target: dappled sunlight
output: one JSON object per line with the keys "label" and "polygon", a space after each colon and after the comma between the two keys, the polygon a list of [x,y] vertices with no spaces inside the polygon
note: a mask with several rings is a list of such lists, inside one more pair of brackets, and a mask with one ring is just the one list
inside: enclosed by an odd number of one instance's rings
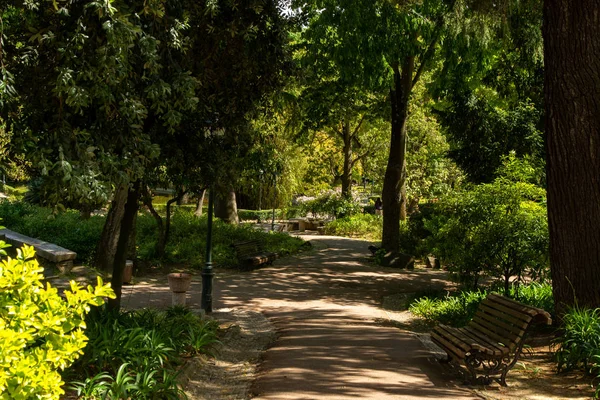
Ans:
{"label": "dappled sunlight", "polygon": [[[467,391],[457,388],[447,374],[415,337],[392,326],[383,326],[380,321],[389,319],[389,312],[381,308],[384,296],[405,292],[410,293],[423,288],[447,288],[447,272],[422,269],[408,271],[382,267],[369,263],[368,242],[344,238],[310,236],[316,250],[276,261],[274,265],[249,272],[232,273],[216,270],[213,303],[215,308],[245,309],[264,312],[278,332],[278,338],[274,345],[265,353],[260,375],[253,390],[262,399],[366,398],[476,398]],[[148,279],[123,289],[123,306],[130,308],[149,306],[168,307],[172,296],[165,281]],[[198,272],[187,295],[187,304],[194,308],[200,307],[201,278]]]}

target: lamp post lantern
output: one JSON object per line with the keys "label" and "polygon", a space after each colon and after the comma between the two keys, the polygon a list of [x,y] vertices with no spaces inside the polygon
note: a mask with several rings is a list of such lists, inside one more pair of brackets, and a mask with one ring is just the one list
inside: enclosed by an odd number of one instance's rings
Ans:
{"label": "lamp post lantern", "polygon": [[214,198],[214,191],[212,187],[209,190],[208,219],[205,264],[201,272],[202,280],[201,305],[201,309],[208,313],[212,312],[212,286],[214,274],[212,263],[212,226],[213,220]]}

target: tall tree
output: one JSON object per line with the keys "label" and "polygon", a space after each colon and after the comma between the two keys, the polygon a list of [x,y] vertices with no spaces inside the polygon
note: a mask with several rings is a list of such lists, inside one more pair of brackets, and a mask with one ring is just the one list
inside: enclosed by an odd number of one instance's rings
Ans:
{"label": "tall tree", "polygon": [[[166,143],[178,143],[182,135],[204,138],[207,126],[212,130],[228,123],[230,133],[226,142],[234,148],[242,130],[236,128],[272,84],[279,79],[285,33],[276,1],[256,0],[241,8],[231,1],[144,2],[138,0],[105,2],[86,1],[66,3],[49,0],[29,1],[0,1],[3,35],[12,39],[4,42],[0,51],[0,114],[12,136],[11,146],[21,151],[46,177],[48,201],[60,204],[66,186],[69,198],[83,200],[101,192],[107,199],[114,188],[125,188],[127,195],[113,197],[119,201],[112,231],[119,234],[112,262],[113,284],[117,285],[125,261],[123,254],[133,224],[129,219],[137,208],[141,181],[157,161],[161,144],[168,155]],[[204,146],[204,161],[227,153],[228,146]],[[212,163],[215,169],[206,168],[206,175],[214,179],[218,163]],[[239,96],[235,102],[226,101],[237,91]],[[200,95],[208,107],[198,107]],[[193,153],[197,146],[184,149]],[[119,305],[118,297],[111,305]]]}
{"label": "tall tree", "polygon": [[446,18],[454,8],[456,0],[399,1],[395,4],[385,0],[372,1],[366,0],[346,0],[342,1],[323,0],[312,2],[301,2],[297,5],[309,15],[307,34],[331,38],[336,45],[321,49],[320,55],[327,63],[333,60],[344,67],[340,72],[342,78],[355,81],[366,87],[371,87],[382,81],[389,85],[389,102],[391,109],[391,134],[389,155],[384,179],[382,196],[384,213],[382,246],[389,251],[399,251],[400,220],[406,218],[406,177],[407,121],[411,96],[414,87],[428,67],[435,54],[446,27]]}
{"label": "tall tree", "polygon": [[600,241],[600,181],[598,177],[600,165],[600,4],[597,0],[545,0],[543,33],[544,39],[548,206],[550,237],[550,254],[554,296],[557,312],[561,314],[567,306],[575,304],[592,307],[600,307],[600,252],[598,248]]}

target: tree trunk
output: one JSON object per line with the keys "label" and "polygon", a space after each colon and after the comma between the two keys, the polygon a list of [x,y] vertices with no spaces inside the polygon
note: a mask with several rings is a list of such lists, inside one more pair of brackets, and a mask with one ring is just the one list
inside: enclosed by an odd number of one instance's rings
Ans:
{"label": "tree trunk", "polygon": [[137,213],[138,208],[139,190],[140,185],[137,181],[132,188],[129,189],[124,209],[123,218],[120,225],[121,225],[113,266],[113,272],[111,282],[111,286],[117,298],[108,300],[108,308],[114,310],[119,310],[120,308],[122,291],[123,273],[127,256],[129,238]]}
{"label": "tree trunk", "polygon": [[190,199],[189,198],[189,191],[183,186],[181,191],[182,191],[177,198],[177,205],[185,205],[189,204]]}
{"label": "tree trunk", "polygon": [[239,220],[237,211],[236,196],[234,190],[230,190],[225,193],[221,193],[217,192],[215,198],[215,211],[214,209],[215,216],[221,219],[225,222],[233,224],[238,224]]}
{"label": "tree trunk", "polygon": [[100,239],[97,246],[94,265],[100,270],[108,273],[112,273],[112,267],[114,263],[114,259],[121,226],[121,222],[123,218],[125,204],[127,200],[128,187],[125,185],[117,188],[114,195],[113,200],[109,209]]}
{"label": "tree trunk", "polygon": [[193,214],[197,217],[201,217],[203,214],[203,207],[204,199],[206,191],[205,189],[202,189],[199,196],[197,200],[195,213]]}
{"label": "tree trunk", "polygon": [[165,252],[166,242],[166,238],[165,229],[162,217],[158,213],[153,206],[152,201],[152,197],[150,192],[147,187],[142,196],[142,201],[156,221],[158,229],[158,238],[156,246],[156,252],[158,258],[162,258]]}
{"label": "tree trunk", "polygon": [[548,204],[550,240],[550,257],[554,299],[557,315],[563,314],[567,307],[576,304],[593,308],[600,307],[600,181],[599,176],[600,164],[600,4],[597,0],[546,0],[544,4],[544,18],[545,96]]}
{"label": "tree trunk", "polygon": [[341,177],[342,187],[342,197],[349,199],[352,197],[351,191],[352,183],[352,138],[350,128],[350,124],[347,118],[343,123],[342,128],[342,133],[344,146],[343,149],[344,160],[343,169]]}
{"label": "tree trunk", "polygon": [[382,194],[383,210],[383,232],[382,247],[389,251],[399,251],[399,236],[400,220],[406,218],[406,126],[408,114],[408,103],[412,86],[412,77],[414,66],[414,57],[407,57],[403,64],[401,74],[398,65],[393,66],[394,74],[394,90],[390,92],[392,111],[392,115],[390,151],[384,181]]}

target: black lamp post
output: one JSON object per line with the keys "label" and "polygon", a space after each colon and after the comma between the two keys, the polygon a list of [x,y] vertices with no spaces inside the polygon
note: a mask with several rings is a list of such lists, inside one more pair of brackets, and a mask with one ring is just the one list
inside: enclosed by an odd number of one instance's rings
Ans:
{"label": "black lamp post", "polygon": [[275,208],[277,204],[277,175],[278,174],[274,173],[274,200],[272,212],[272,218],[271,231],[274,231],[275,219]]}
{"label": "black lamp post", "polygon": [[212,285],[214,276],[212,262],[212,229],[213,219],[214,197],[214,191],[212,187],[209,190],[208,219],[208,223],[207,232],[205,265],[202,270],[201,274],[202,278],[201,309],[208,313],[212,312]]}

